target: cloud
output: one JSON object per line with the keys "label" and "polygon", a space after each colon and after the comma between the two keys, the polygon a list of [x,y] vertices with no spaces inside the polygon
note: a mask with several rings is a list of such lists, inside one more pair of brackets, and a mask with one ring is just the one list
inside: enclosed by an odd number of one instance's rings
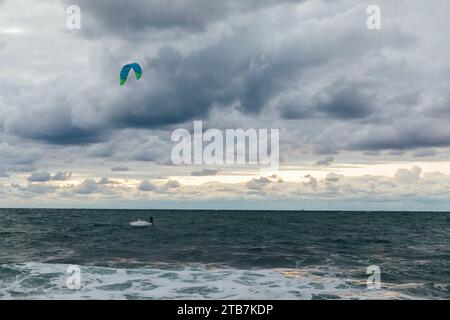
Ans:
{"label": "cloud", "polygon": [[113,180],[110,179],[106,177],[102,177],[97,184],[100,185],[111,185],[120,184],[120,182]]}
{"label": "cloud", "polygon": [[193,171],[191,172],[191,176],[213,176],[218,174],[219,172],[219,170],[215,169],[203,169],[200,171]]}
{"label": "cloud", "polygon": [[110,170],[114,172],[122,172],[129,171],[129,167],[125,166],[118,166],[114,167],[111,167]]}
{"label": "cloud", "polygon": [[325,158],[325,159],[317,161],[315,164],[317,166],[330,166],[333,162],[336,159],[332,156],[329,156]]}
{"label": "cloud", "polygon": [[249,189],[258,190],[260,190],[272,182],[269,178],[263,177],[259,177],[261,178],[257,178],[253,179],[246,183],[246,187]]}
{"label": "cloud", "polygon": [[74,189],[74,193],[83,195],[87,195],[97,193],[101,192],[97,185],[96,181],[93,179],[85,179],[81,184]]}
{"label": "cloud", "polygon": [[45,171],[34,171],[27,179],[28,181],[33,182],[40,182],[59,181],[63,181],[67,180],[71,177],[72,173],[70,172],[58,172],[54,175],[51,175],[49,172]]}
{"label": "cloud", "polygon": [[[274,107],[278,114],[269,113],[273,122],[280,115],[281,120],[308,119],[316,122],[303,131],[306,140],[318,153],[331,154],[344,150],[364,150],[410,148],[407,143],[383,136],[398,129],[395,123],[389,123],[395,110],[404,111],[408,104],[425,103],[440,92],[430,93],[409,84],[413,72],[420,73],[420,63],[400,64],[396,59],[398,53],[408,53],[404,59],[415,59],[409,52],[420,49],[419,37],[414,29],[400,28],[395,24],[380,38],[360,27],[360,14],[365,17],[365,7],[357,3],[336,1],[329,10],[319,4],[296,1],[246,1],[244,5],[238,1],[207,1],[202,5],[195,1],[175,2],[169,6],[157,1],[137,1],[131,5],[116,1],[98,4],[85,0],[76,2],[81,6],[84,22],[82,31],[101,36],[105,43],[100,47],[91,37],[76,39],[91,49],[83,56],[90,64],[78,70],[66,70],[21,92],[20,99],[6,99],[11,108],[4,118],[5,132],[22,138],[59,145],[86,145],[88,156],[110,158],[125,155],[126,140],[114,141],[117,132],[134,129],[167,130],[195,119],[208,119],[212,111],[225,114],[232,110],[254,117],[256,126],[263,124],[265,113]],[[156,140],[149,144],[143,143],[127,155],[137,161],[168,162],[168,140],[156,146]],[[117,84],[117,71],[129,57],[136,57],[144,68],[144,78],[120,89]],[[435,144],[425,132],[422,145]],[[393,132],[397,136],[406,135]]]}
{"label": "cloud", "polygon": [[152,191],[156,190],[156,186],[148,181],[149,180],[145,180],[141,182],[138,187],[138,190],[146,192]]}
{"label": "cloud", "polygon": [[19,190],[25,193],[37,194],[40,195],[45,194],[54,193],[59,189],[55,186],[46,184],[42,184],[28,183],[29,184],[25,187],[19,186],[21,185],[17,185],[15,186],[19,188]]}
{"label": "cloud", "polygon": [[339,181],[343,179],[345,177],[342,175],[340,175],[333,172],[331,172],[326,175],[325,182],[330,183],[334,183]]}
{"label": "cloud", "polygon": [[51,176],[48,172],[44,171],[36,171],[38,172],[33,172],[27,179],[28,181],[33,182],[47,182],[51,180]]}
{"label": "cloud", "polygon": [[[248,13],[248,20],[232,19],[227,26],[229,32],[214,34],[215,30],[205,30],[206,36],[212,36],[216,41],[189,41],[189,50],[183,50],[172,43],[159,43],[155,47],[158,51],[141,48],[140,61],[145,71],[141,80],[118,90],[116,73],[123,63],[123,51],[94,52],[99,57],[95,64],[88,69],[43,83],[24,95],[24,102],[6,121],[7,132],[27,138],[41,140],[55,144],[72,144],[97,143],[106,140],[110,131],[126,128],[162,128],[196,119],[206,119],[213,108],[235,108],[243,113],[257,115],[270,106],[273,101],[294,91],[311,81],[310,73],[323,73],[322,69],[329,64],[343,60],[353,65],[377,48],[363,28],[355,28],[359,20],[346,18],[352,14],[346,12],[334,19],[326,19],[320,24],[310,24],[311,31],[305,34],[301,20],[287,14],[289,9],[275,1],[264,1],[243,5],[233,2],[233,17]],[[362,119],[372,114],[374,93],[380,89],[367,84],[367,77],[359,78],[348,76],[348,80],[325,81],[314,84],[319,88],[311,100],[312,117],[327,117],[343,119]],[[104,4],[82,1],[83,14],[96,16],[99,21],[108,27],[103,32],[124,23],[123,31],[128,27],[135,29],[153,23],[148,18],[161,10],[154,10],[156,3],[138,2],[131,7],[115,0]],[[158,14],[170,16],[182,7],[182,18],[209,8],[223,12],[222,7],[230,5],[226,2],[209,2],[201,9],[198,3],[186,10],[187,2],[169,7]],[[379,45],[387,48],[394,46],[401,48],[410,44],[408,36],[398,30],[394,36],[388,35]],[[275,43],[270,46],[265,40],[277,30],[284,31],[289,25],[293,29]],[[136,150],[135,159],[141,161],[154,161],[155,157],[151,150]],[[120,35],[123,50],[137,50],[135,39]],[[340,23],[344,23],[335,36],[327,36]],[[183,42],[189,40],[189,36],[182,34],[175,37]],[[264,6],[268,10],[252,10]],[[118,11],[120,19],[112,18]],[[351,47],[345,43],[358,43]],[[124,5],[127,9],[127,14],[123,13]],[[74,89],[73,83],[80,84]]]}
{"label": "cloud", "polygon": [[19,146],[21,145],[12,145],[6,142],[1,143],[0,141],[0,153],[2,158],[2,162],[3,166],[13,168],[19,166],[29,166],[35,164],[42,156],[42,151],[38,148],[27,145]]}
{"label": "cloud", "polygon": [[51,177],[51,180],[56,181],[64,181],[70,179],[70,178],[72,174],[71,172],[57,172],[56,174]]}
{"label": "cloud", "polygon": [[304,177],[308,179],[308,182],[305,182],[304,185],[312,189],[316,189],[318,185],[318,180],[312,176],[311,175],[307,175]]}
{"label": "cloud", "polygon": [[182,1],[170,0],[165,1],[145,0],[136,0],[131,4],[116,0],[101,3],[85,0],[69,0],[65,2],[81,6],[83,14],[86,15],[85,33],[90,36],[97,36],[101,34],[110,33],[135,38],[145,32],[169,29],[176,29],[187,32],[202,32],[210,23],[216,23],[234,13],[238,11],[242,13],[280,4],[290,1],[260,0],[248,0],[243,2],[235,0],[226,1],[220,0],[215,1],[203,0],[186,0]]}
{"label": "cloud", "polygon": [[344,79],[340,79],[322,88],[309,99],[305,101],[305,97],[300,97],[296,95],[282,98],[280,102],[280,114],[285,119],[316,118],[345,119],[349,120],[354,119],[361,119],[369,117],[376,109],[378,99],[373,92],[376,91],[367,84],[364,84],[365,80],[351,81]]}
{"label": "cloud", "polygon": [[355,132],[349,143],[349,148],[353,150],[388,150],[392,149],[397,150],[412,150],[420,148],[442,147],[449,146],[450,138],[450,130],[443,123],[443,121],[436,119],[411,119],[407,122],[395,119],[395,125],[369,125]]}
{"label": "cloud", "polygon": [[399,182],[405,184],[414,184],[418,182],[421,176],[422,170],[421,168],[415,166],[409,170],[407,169],[399,169],[395,174],[395,179]]}
{"label": "cloud", "polygon": [[174,180],[170,180],[165,183],[156,185],[144,179],[136,185],[133,180],[128,184],[104,184],[101,178],[97,183],[94,179],[87,179],[77,186],[67,184],[58,186],[47,183],[29,183],[25,187],[13,183],[1,190],[3,194],[8,194],[25,199],[32,198],[41,201],[47,197],[80,200],[79,195],[86,195],[95,194],[95,199],[103,201],[111,201],[115,199],[120,203],[127,200],[136,201],[177,201],[195,199],[205,202],[220,200],[225,201],[256,201],[271,200],[304,203],[315,201],[336,203],[345,200],[345,204],[365,203],[372,203],[379,208],[389,208],[389,204],[402,207],[406,203],[410,204],[416,201],[438,201],[447,199],[450,186],[450,176],[439,172],[424,172],[418,167],[399,169],[394,177],[365,175],[357,176],[345,176],[331,172],[322,178],[317,178],[311,175],[305,175],[306,180],[277,182],[279,177],[275,175],[267,177],[259,177],[246,182],[236,183],[226,183],[213,181],[199,185],[182,185]]}
{"label": "cloud", "polygon": [[367,118],[375,109],[375,102],[374,104],[375,97],[364,93],[360,86],[354,83],[347,83],[340,81],[324,89],[316,99],[317,110],[326,114],[334,118],[347,119]]}
{"label": "cloud", "polygon": [[416,91],[412,92],[409,92],[395,96],[387,101],[387,103],[395,105],[406,105],[413,106],[417,105],[422,101],[423,97],[420,91]]}
{"label": "cloud", "polygon": [[8,175],[5,171],[1,170],[0,171],[0,178],[5,178],[9,177],[9,173]]}
{"label": "cloud", "polygon": [[[294,165],[317,160],[312,153],[328,155],[339,154],[339,158],[360,163],[375,161],[427,161],[446,159],[450,144],[448,59],[450,48],[445,31],[450,28],[450,21],[442,13],[447,3],[442,0],[430,7],[417,0],[408,1],[408,6],[392,1],[381,0],[383,11],[383,31],[371,32],[365,28],[366,3],[346,0],[290,1],[260,0],[238,1],[185,0],[153,1],[138,0],[128,3],[113,0],[102,2],[84,0],[66,1],[55,4],[45,1],[28,3],[33,16],[22,20],[20,1],[1,1],[0,21],[17,23],[24,31],[19,35],[9,35],[0,41],[0,56],[2,75],[0,82],[0,175],[9,175],[8,183],[23,183],[24,175],[30,184],[22,189],[1,190],[2,194],[11,192],[8,202],[27,194],[55,185],[54,194],[77,198],[76,190],[83,194],[96,193],[96,198],[144,197],[137,186],[146,179],[155,179],[156,175],[168,177],[219,174],[199,169],[157,166],[170,163],[171,131],[178,127],[190,129],[193,120],[204,120],[205,128],[280,128],[280,155],[286,163]],[[448,188],[448,177],[429,176],[410,169],[403,169],[394,177],[376,177],[310,176],[303,181],[275,183],[275,178],[265,177],[237,184],[207,184],[207,191],[182,183],[156,183],[156,192],[145,194],[145,198],[156,197],[259,197],[334,198],[388,198],[442,196]],[[59,23],[65,4],[80,4],[82,11],[82,30],[70,33]],[[145,68],[143,77],[122,87],[118,83],[118,73],[123,64],[138,61]],[[79,185],[58,182],[71,179],[70,172],[52,173],[35,168],[60,168],[69,164],[88,178]],[[107,171],[119,172],[133,165],[129,183],[111,184]],[[332,165],[331,157],[322,156],[316,165]],[[148,172],[135,162],[147,161]],[[41,45],[53,39],[53,46]]]}
{"label": "cloud", "polygon": [[437,151],[434,149],[421,149],[414,152],[412,156],[416,158],[429,157],[433,157],[437,155]]}
{"label": "cloud", "polygon": [[[18,101],[19,105],[12,109],[10,115],[5,121],[5,128],[7,132],[13,134],[30,139],[39,140],[57,145],[76,144],[82,144],[96,142],[101,140],[99,128],[89,127],[76,123],[71,112],[72,106],[70,96],[73,91],[73,82],[83,81],[77,76],[70,75],[56,80],[51,80],[35,86],[31,91],[24,91],[22,97]],[[20,105],[22,101],[24,104]]]}
{"label": "cloud", "polygon": [[162,141],[159,137],[153,136],[147,136],[145,142],[139,143],[135,146],[133,151],[131,153],[132,160],[141,161],[147,161],[163,163],[168,163],[170,159],[171,150],[171,146],[167,141]]}
{"label": "cloud", "polygon": [[165,185],[164,187],[167,189],[177,188],[181,187],[181,185],[178,181],[174,180],[169,180]]}

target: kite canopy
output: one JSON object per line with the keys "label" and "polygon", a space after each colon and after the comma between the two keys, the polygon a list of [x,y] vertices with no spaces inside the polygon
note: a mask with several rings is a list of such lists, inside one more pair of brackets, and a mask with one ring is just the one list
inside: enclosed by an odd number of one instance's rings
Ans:
{"label": "kite canopy", "polygon": [[123,67],[120,73],[120,85],[124,85],[127,79],[129,73],[132,68],[134,72],[137,80],[138,80],[141,78],[142,74],[142,69],[138,63],[130,63],[132,64],[128,64]]}

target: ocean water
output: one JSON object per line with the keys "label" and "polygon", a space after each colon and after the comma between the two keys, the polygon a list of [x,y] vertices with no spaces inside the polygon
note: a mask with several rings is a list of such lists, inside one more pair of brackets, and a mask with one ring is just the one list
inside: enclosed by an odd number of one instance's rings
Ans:
{"label": "ocean water", "polygon": [[[296,212],[256,211],[98,210],[0,209],[0,299],[450,299],[450,213],[396,212]],[[367,288],[367,266],[378,265],[381,271],[381,288],[373,291]],[[66,271],[70,265],[80,269],[81,288],[77,290],[68,289],[66,283],[71,274]],[[147,220],[152,215],[156,226],[138,227],[129,224],[138,220]]]}

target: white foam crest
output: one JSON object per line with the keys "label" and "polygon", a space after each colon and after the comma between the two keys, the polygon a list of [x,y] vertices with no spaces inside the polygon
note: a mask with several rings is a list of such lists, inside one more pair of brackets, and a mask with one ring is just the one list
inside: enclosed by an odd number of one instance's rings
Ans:
{"label": "white foam crest", "polygon": [[354,286],[351,281],[321,274],[315,269],[276,269],[254,270],[228,269],[213,269],[189,267],[178,270],[170,270],[150,268],[143,268],[133,269],[80,266],[81,272],[81,290],[71,290],[66,287],[66,280],[70,276],[66,271],[69,265],[61,264],[26,263],[13,265],[0,265],[0,299],[187,299],[310,299],[315,298],[319,295],[326,298],[349,299],[409,299],[413,298],[391,290],[369,290],[361,286]]}
{"label": "white foam crest", "polygon": [[151,226],[152,224],[152,223],[145,221],[141,220],[137,220],[137,221],[130,222],[130,225],[136,227],[142,227]]}

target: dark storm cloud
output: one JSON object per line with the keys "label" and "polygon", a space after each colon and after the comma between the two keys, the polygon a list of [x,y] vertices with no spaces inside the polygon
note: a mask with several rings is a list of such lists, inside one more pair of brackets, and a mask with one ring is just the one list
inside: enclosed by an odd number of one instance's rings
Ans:
{"label": "dark storm cloud", "polygon": [[391,126],[386,125],[377,127],[372,125],[368,128],[355,133],[349,144],[349,148],[353,150],[403,150],[433,147],[445,147],[450,145],[450,130],[445,120],[427,119],[414,120],[410,119],[404,122],[395,122],[395,125]]}
{"label": "dark storm cloud", "polygon": [[79,0],[66,0],[66,5],[75,4],[80,6],[83,14],[88,18],[84,30],[89,36],[99,36],[105,33],[112,33],[132,36],[154,29],[159,30],[176,28],[184,31],[195,32],[203,31],[211,23],[217,22],[237,12],[246,12],[277,5],[287,2],[301,2],[301,0],[231,0],[227,1],[221,0],[166,0],[162,1],[154,0],[135,0],[131,3],[119,0],[101,1]]}
{"label": "dark storm cloud", "polygon": [[[412,119],[413,117],[405,114],[404,118],[396,119],[383,119],[383,122],[363,123],[354,124],[349,128],[348,122],[344,122],[331,125],[318,135],[313,138],[312,141],[316,152],[322,154],[335,154],[341,151],[349,150],[354,151],[369,151],[370,153],[390,150],[390,155],[395,156],[402,156],[406,151],[413,150],[446,147],[450,146],[450,131],[445,118],[440,119],[430,118],[422,118]],[[418,152],[419,156],[424,152]]]}
{"label": "dark storm cloud", "polygon": [[20,146],[16,146],[5,143],[0,143],[0,148],[1,162],[2,166],[14,167],[19,166],[32,166],[37,160],[41,158],[42,154],[42,151],[25,145],[25,149],[20,148]]}
{"label": "dark storm cloud", "polygon": [[[67,75],[67,77],[55,79],[35,86],[32,90],[28,91],[23,90],[14,102],[15,108],[12,109],[5,121],[4,126],[6,132],[17,135],[24,138],[35,140],[41,140],[49,143],[58,145],[77,144],[96,142],[101,140],[100,136],[104,133],[105,128],[88,127],[88,128],[79,126],[74,119],[71,111],[73,106],[69,102],[69,98],[73,91],[75,85],[79,85],[80,78]],[[92,107],[89,104],[85,107]]]}
{"label": "dark storm cloud", "polygon": [[[198,0],[176,1],[136,1],[129,3],[113,0],[106,2],[81,0],[65,2],[80,5],[82,10],[82,29],[79,34],[86,32],[102,38],[93,40],[71,33],[70,39],[89,48],[83,57],[67,56],[67,62],[80,58],[87,61],[74,70],[69,68],[56,77],[16,91],[18,96],[0,102],[9,108],[0,115],[4,131],[8,134],[52,144],[91,144],[86,156],[105,157],[120,157],[121,153],[140,161],[160,161],[171,153],[163,144],[141,142],[128,149],[120,147],[129,144],[129,138],[115,140],[115,132],[146,128],[163,132],[162,136],[167,136],[167,130],[194,120],[209,120],[213,110],[220,117],[226,117],[230,111],[252,118],[256,124],[281,120],[314,120],[294,141],[305,140],[317,153],[332,154],[344,150],[383,150],[446,146],[450,144],[448,136],[436,130],[444,124],[438,120],[447,110],[447,100],[439,96],[444,89],[427,82],[444,83],[437,77],[428,79],[427,75],[441,74],[446,60],[435,59],[429,64],[425,63],[428,51],[421,51],[423,34],[408,25],[405,17],[395,18],[387,16],[381,32],[370,32],[365,26],[365,5],[355,1],[325,1],[332,9],[325,8],[321,1],[304,3],[294,6],[300,1],[214,1]],[[131,59],[138,59],[145,71],[141,80],[130,79],[125,86],[119,87],[117,79],[120,67]],[[423,107],[431,101],[440,108]],[[221,26],[206,27],[214,22],[224,22]],[[241,119],[229,118],[230,127]],[[40,60],[31,55],[35,65],[40,64]],[[422,118],[427,111],[430,120]],[[281,128],[287,122],[280,121]]]}
{"label": "dark storm cloud", "polygon": [[313,96],[311,100],[306,102],[301,100],[289,99],[285,102],[281,101],[280,112],[282,118],[287,119],[316,118],[345,119],[361,119],[369,117],[376,108],[376,96],[372,93],[376,88],[369,89],[354,81],[339,80],[331,85],[321,89],[318,93]]}
{"label": "dark storm cloud", "polygon": [[51,125],[45,126],[28,127],[28,122],[15,123],[8,127],[10,133],[17,134],[22,137],[35,140],[41,140],[52,144],[59,145],[82,144],[97,142],[101,141],[100,134],[96,131],[88,130],[75,126],[70,123],[57,123],[62,120],[55,115],[54,120],[50,120]]}
{"label": "dark storm cloud", "polygon": [[[23,96],[23,102],[5,121],[5,131],[30,139],[41,140],[54,144],[72,144],[95,143],[108,140],[109,131],[126,128],[164,128],[196,119],[207,119],[213,107],[225,108],[233,106],[243,113],[258,116],[273,99],[298,88],[304,82],[309,80],[306,74],[335,61],[352,61],[369,53],[380,44],[385,47],[410,45],[410,37],[401,32],[386,36],[374,43],[363,28],[356,29],[351,25],[345,25],[331,35],[328,30],[336,30],[335,24],[342,23],[330,20],[322,27],[318,24],[308,32],[286,32],[282,17],[287,12],[282,10],[280,18],[269,20],[272,14],[254,17],[244,24],[229,24],[229,31],[207,46],[191,43],[189,52],[170,46],[163,46],[156,55],[143,53],[144,77],[138,81],[131,82],[121,88],[117,86],[117,71],[123,63],[122,55],[131,54],[136,40],[118,36],[119,40],[129,45],[115,49],[111,47],[95,53],[99,60],[92,65],[91,71],[65,75],[60,79],[45,82]],[[146,22],[150,27],[153,22],[146,15],[169,16],[167,25],[183,26],[184,22],[176,23],[177,19],[169,17],[188,17],[191,12],[223,11],[222,6],[233,7],[229,14],[237,15],[280,3],[275,1],[225,2],[207,1],[204,8],[196,2],[173,2],[173,7],[158,1],[139,1],[131,5],[116,1],[109,1],[106,5],[91,1],[80,1],[83,14],[92,15],[107,26],[117,23],[134,29],[145,30]],[[351,81],[323,86],[310,103],[311,117],[326,117],[344,119],[357,119],[369,116],[373,108],[369,95],[362,86]],[[155,161],[161,153],[154,153],[154,148],[134,151],[134,160]],[[92,150],[91,155],[113,156],[110,147]],[[287,33],[275,43],[271,42],[278,29]],[[180,35],[178,39],[186,42],[186,36]],[[103,32],[108,33],[107,27]]]}
{"label": "dark storm cloud", "polygon": [[[377,46],[364,36],[365,30],[348,32],[342,31],[334,36],[311,42],[312,34],[295,34],[288,36],[276,46],[268,46],[266,40],[271,31],[266,26],[250,24],[244,27],[237,28],[214,44],[184,54],[172,47],[165,47],[159,50],[158,55],[145,63],[147,78],[141,80],[147,89],[139,91],[132,90],[117,99],[106,115],[111,123],[115,123],[122,127],[158,127],[180,123],[195,119],[207,118],[213,106],[224,106],[234,105],[241,113],[257,115],[266,108],[272,99],[298,88],[305,79],[306,73],[337,60],[357,58],[369,53]],[[315,96],[311,103],[313,117],[325,117],[345,119],[357,119],[369,116],[373,109],[373,94],[362,84],[357,84],[355,80],[337,82],[324,87]],[[399,36],[389,36],[382,40],[382,46],[409,46],[410,38],[400,32]],[[334,47],[334,52],[327,51],[328,47]],[[359,46],[345,44],[359,42]],[[324,31],[317,31],[317,36]]]}
{"label": "dark storm cloud", "polygon": [[346,85],[345,83],[339,82],[330,87],[326,88],[319,98],[318,96],[317,107],[318,111],[322,112],[332,117],[343,119],[349,119],[364,118],[370,115],[375,108],[375,104],[373,103],[374,97],[363,93],[362,90],[355,85]]}
{"label": "dark storm cloud", "polygon": [[[250,68],[253,57],[258,56],[258,44],[250,45],[251,39],[237,42],[232,38],[220,43],[194,52],[185,57],[173,48],[167,47],[160,50],[157,58],[147,61],[148,71],[154,81],[149,80],[149,89],[141,92],[123,96],[107,115],[112,123],[116,123],[123,127],[159,127],[207,117],[213,105],[228,105],[232,103],[238,103],[240,111],[253,113],[261,110],[269,97],[274,93],[275,81],[271,80],[275,71],[266,71],[256,76]],[[289,74],[279,74],[278,78],[292,77],[293,72]],[[131,109],[127,105],[139,106]]]}

